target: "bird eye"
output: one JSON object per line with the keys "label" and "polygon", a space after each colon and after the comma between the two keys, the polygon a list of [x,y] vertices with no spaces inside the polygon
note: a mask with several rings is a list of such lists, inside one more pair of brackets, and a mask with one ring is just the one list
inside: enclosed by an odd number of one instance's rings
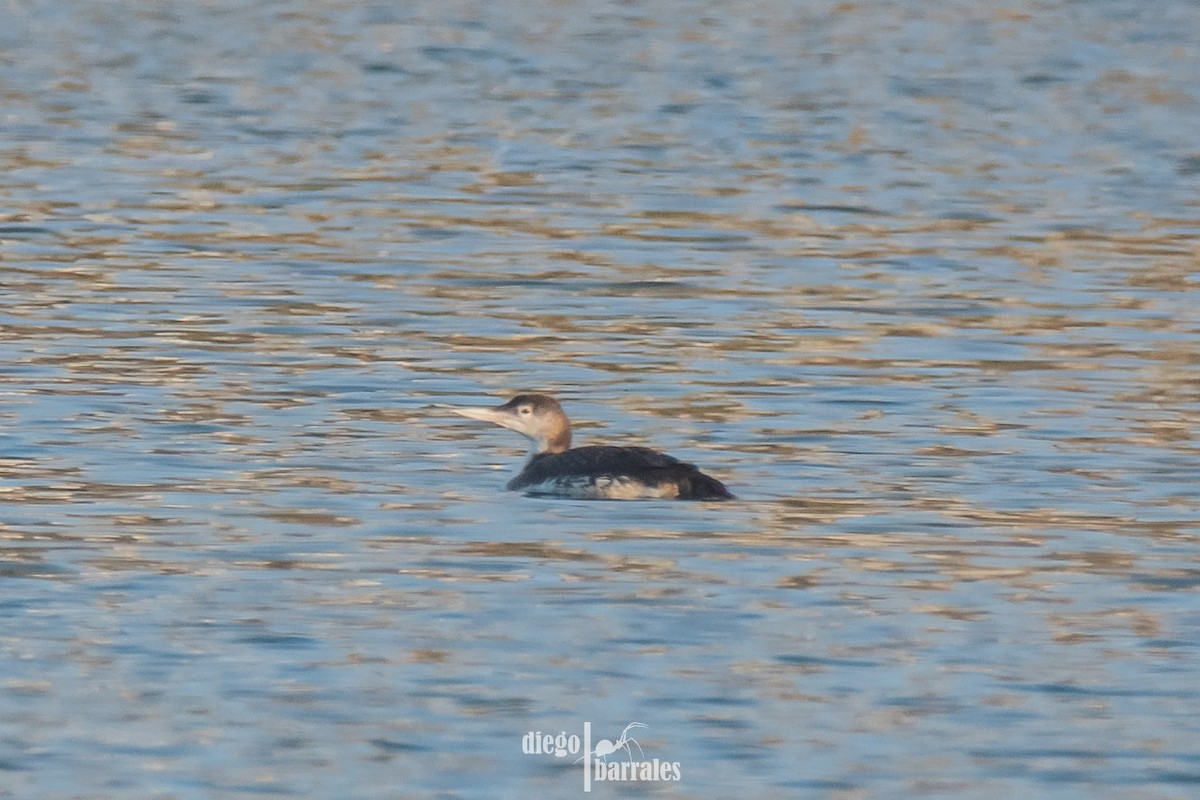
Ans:
{"label": "bird eye", "polygon": [[525,405],[519,407],[519,413],[523,416],[527,416],[531,414],[532,410],[531,406]]}

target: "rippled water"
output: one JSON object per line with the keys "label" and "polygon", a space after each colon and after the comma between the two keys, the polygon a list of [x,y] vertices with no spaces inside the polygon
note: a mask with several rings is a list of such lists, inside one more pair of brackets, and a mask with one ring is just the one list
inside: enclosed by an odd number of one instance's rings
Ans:
{"label": "rippled water", "polygon": [[[582,766],[521,750],[529,730],[613,739],[632,720],[639,746],[609,759],[678,762],[682,780],[593,785],[593,796],[748,797],[1191,797],[1200,778],[1200,498],[1200,143],[1200,8],[1189,2],[702,3],[366,3],[9,3],[0,30],[0,607],[0,797],[583,797]],[[524,389],[556,392],[576,421],[577,441],[651,444],[703,465],[742,498],[731,504],[551,502],[501,492],[526,453],[520,438],[446,413]]]}

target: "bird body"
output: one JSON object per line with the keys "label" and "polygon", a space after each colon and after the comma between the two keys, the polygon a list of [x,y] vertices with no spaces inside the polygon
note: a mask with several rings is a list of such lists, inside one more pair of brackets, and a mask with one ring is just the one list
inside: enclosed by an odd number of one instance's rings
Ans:
{"label": "bird body", "polygon": [[507,484],[507,489],[532,495],[582,499],[651,499],[724,500],[734,497],[723,484],[692,465],[660,452],[642,447],[600,445],[571,448],[571,424],[557,401],[545,395],[524,394],[498,407],[455,409],[455,413],[474,419],[491,422],[520,432],[533,441],[532,454],[524,469]]}

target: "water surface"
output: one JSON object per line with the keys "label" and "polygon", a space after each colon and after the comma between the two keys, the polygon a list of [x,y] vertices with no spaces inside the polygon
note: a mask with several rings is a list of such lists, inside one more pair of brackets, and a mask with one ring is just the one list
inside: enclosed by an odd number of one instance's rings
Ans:
{"label": "water surface", "polygon": [[[15,3],[0,34],[0,575],[0,797],[582,797],[582,767],[520,749],[529,730],[616,736],[632,720],[645,757],[680,763],[681,781],[593,786],[594,796],[1189,798],[1199,780],[1200,484],[1200,216],[1199,11],[1193,3],[781,3],[369,3]],[[650,444],[702,465],[742,498],[729,504],[551,502],[504,494],[525,442],[446,412],[521,390],[553,391],[576,420],[576,441]]]}

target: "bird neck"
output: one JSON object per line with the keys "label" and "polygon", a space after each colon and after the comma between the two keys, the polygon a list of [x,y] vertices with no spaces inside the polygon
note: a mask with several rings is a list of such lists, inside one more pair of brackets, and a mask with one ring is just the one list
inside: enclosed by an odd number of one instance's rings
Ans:
{"label": "bird neck", "polygon": [[571,430],[569,422],[563,420],[561,424],[557,425],[543,436],[534,442],[532,455],[561,453],[569,449],[571,445]]}

